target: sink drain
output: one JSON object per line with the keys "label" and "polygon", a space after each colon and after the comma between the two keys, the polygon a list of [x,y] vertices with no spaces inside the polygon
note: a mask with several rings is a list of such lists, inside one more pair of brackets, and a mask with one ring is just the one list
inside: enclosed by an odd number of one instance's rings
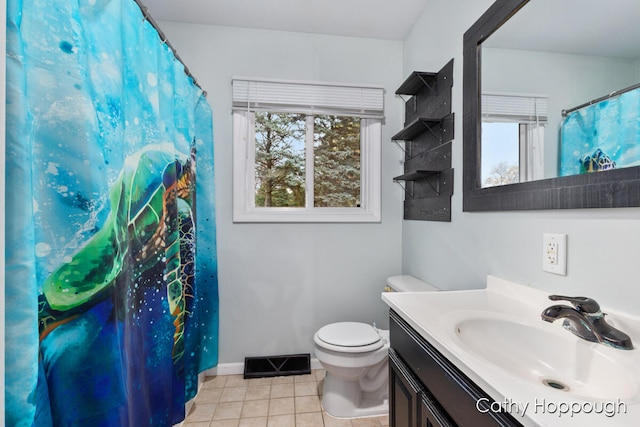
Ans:
{"label": "sink drain", "polygon": [[542,382],[545,386],[558,390],[565,391],[569,391],[570,387],[563,383],[556,380],[550,379],[543,379]]}

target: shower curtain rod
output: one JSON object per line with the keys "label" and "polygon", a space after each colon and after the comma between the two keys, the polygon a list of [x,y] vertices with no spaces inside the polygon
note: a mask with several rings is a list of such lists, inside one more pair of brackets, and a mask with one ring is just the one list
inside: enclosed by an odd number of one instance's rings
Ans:
{"label": "shower curtain rod", "polygon": [[149,13],[147,7],[143,4],[141,0],[133,0],[138,6],[143,14],[144,18],[151,24],[158,33],[163,43],[167,45],[171,50],[178,61],[183,65],[184,69],[186,75],[192,79],[194,83],[203,93],[206,98],[207,93],[200,85],[187,66],[178,54],[177,51],[167,39],[165,35],[158,25]]}
{"label": "shower curtain rod", "polygon": [[609,94],[580,105],[566,110],[562,110],[562,117],[566,117],[570,113],[580,109],[597,103],[622,94],[629,91],[640,88],[640,83],[638,83],[629,87],[615,91],[614,91]]}

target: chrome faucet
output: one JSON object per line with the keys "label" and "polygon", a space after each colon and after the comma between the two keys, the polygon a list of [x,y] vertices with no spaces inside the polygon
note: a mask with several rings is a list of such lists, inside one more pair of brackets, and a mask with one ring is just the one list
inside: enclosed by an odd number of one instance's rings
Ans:
{"label": "chrome faucet", "polygon": [[571,297],[556,295],[550,295],[549,299],[553,301],[563,300],[572,303],[573,307],[566,305],[554,305],[547,308],[541,314],[542,320],[549,322],[553,322],[558,319],[564,318],[563,326],[570,331],[579,337],[588,341],[602,343],[616,348],[629,350],[634,348],[630,337],[626,334],[608,324],[604,318],[605,314],[601,312],[599,304],[595,300],[585,297]]}

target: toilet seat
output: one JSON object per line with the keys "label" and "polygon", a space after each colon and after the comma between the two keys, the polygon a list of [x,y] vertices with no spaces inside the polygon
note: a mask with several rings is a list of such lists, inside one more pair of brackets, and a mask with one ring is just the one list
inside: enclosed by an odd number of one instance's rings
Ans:
{"label": "toilet seat", "polygon": [[324,348],[335,351],[349,353],[363,353],[377,350],[383,346],[384,342],[377,330],[370,325],[358,322],[340,322],[327,325],[319,329],[314,338],[316,343]]}

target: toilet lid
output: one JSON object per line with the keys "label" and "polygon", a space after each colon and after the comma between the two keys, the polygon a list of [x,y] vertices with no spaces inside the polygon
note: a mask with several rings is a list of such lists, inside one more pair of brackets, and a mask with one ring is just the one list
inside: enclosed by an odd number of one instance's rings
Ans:
{"label": "toilet lid", "polygon": [[318,338],[324,342],[330,344],[343,347],[358,347],[371,345],[381,340],[380,335],[371,325],[357,322],[340,322],[327,325],[319,329],[317,333]]}

